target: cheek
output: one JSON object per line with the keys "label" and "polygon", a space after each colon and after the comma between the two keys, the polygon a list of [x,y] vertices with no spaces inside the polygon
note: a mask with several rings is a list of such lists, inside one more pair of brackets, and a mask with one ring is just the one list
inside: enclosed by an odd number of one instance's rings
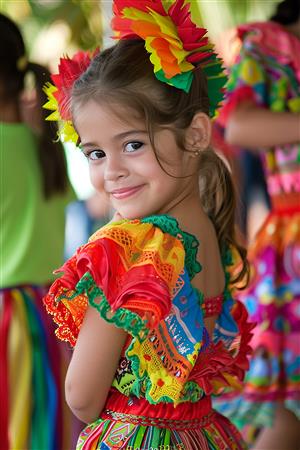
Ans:
{"label": "cheek", "polygon": [[90,178],[91,182],[95,189],[102,189],[103,187],[104,182],[103,179],[103,174],[101,169],[95,165],[91,165],[89,166],[89,170]]}
{"label": "cheek", "polygon": [[150,154],[148,158],[144,158],[144,160],[139,161],[138,166],[137,164],[135,168],[136,172],[153,181],[157,181],[163,179],[165,179],[166,175],[165,173],[157,161],[154,155]]}

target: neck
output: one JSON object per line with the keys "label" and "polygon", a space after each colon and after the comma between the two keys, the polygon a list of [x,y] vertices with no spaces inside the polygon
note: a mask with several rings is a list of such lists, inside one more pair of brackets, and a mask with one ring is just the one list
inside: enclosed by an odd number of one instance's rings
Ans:
{"label": "neck", "polygon": [[0,101],[0,120],[1,122],[10,123],[16,123],[21,122],[21,120],[19,108],[18,103],[14,101]]}
{"label": "neck", "polygon": [[197,180],[194,185],[192,189],[188,189],[182,192],[181,196],[174,201],[164,213],[169,214],[177,219],[181,228],[186,230],[192,232],[193,225],[197,224],[208,218],[202,207],[200,199],[198,180]]}

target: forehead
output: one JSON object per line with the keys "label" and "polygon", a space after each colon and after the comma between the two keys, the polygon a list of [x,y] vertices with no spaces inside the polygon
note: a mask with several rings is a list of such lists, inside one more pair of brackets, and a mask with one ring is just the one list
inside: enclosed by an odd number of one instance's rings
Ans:
{"label": "forehead", "polygon": [[144,120],[138,115],[137,111],[130,107],[125,107],[124,105],[116,103],[109,104],[105,102],[98,102],[94,100],[90,100],[77,108],[73,118],[75,126],[80,134],[93,130],[98,131],[101,129],[101,131],[106,133],[134,128],[141,128],[145,129],[146,125]]}

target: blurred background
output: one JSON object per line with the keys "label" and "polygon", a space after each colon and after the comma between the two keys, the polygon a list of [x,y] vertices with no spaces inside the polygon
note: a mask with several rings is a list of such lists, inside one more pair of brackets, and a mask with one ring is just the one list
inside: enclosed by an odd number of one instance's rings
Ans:
{"label": "blurred background", "polygon": [[[29,54],[29,59],[49,67],[51,72],[55,72],[60,56],[67,54],[71,56],[79,49],[91,49],[108,46],[111,41],[109,26],[111,14],[111,0],[0,0],[0,11],[11,17],[21,28]],[[198,0],[199,9],[198,14],[204,26],[209,29],[210,37],[225,60],[226,65],[230,65],[235,54],[238,49],[234,40],[234,27],[240,23],[256,20],[267,20],[279,0]],[[90,197],[93,191],[88,178],[87,164],[79,151],[67,144],[66,149],[70,179],[79,199],[84,200]]]}

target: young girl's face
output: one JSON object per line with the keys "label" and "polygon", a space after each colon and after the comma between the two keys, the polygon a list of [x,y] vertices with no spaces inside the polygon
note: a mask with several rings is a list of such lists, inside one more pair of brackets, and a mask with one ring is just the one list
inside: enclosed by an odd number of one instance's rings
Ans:
{"label": "young girl's face", "polygon": [[[193,194],[197,179],[195,171],[195,160],[187,153],[178,148],[173,133],[169,130],[162,130],[156,133],[154,137],[157,155],[163,167],[161,167],[152,148],[144,122],[135,118],[132,110],[118,107],[118,114],[114,113],[112,109],[102,106],[92,100],[80,108],[75,118],[76,128],[80,136],[82,149],[88,160],[92,184],[98,192],[106,192],[109,196],[112,207],[124,218],[130,219],[139,218],[155,214],[172,213],[174,209],[189,196]],[[180,178],[193,173],[192,177]]]}

